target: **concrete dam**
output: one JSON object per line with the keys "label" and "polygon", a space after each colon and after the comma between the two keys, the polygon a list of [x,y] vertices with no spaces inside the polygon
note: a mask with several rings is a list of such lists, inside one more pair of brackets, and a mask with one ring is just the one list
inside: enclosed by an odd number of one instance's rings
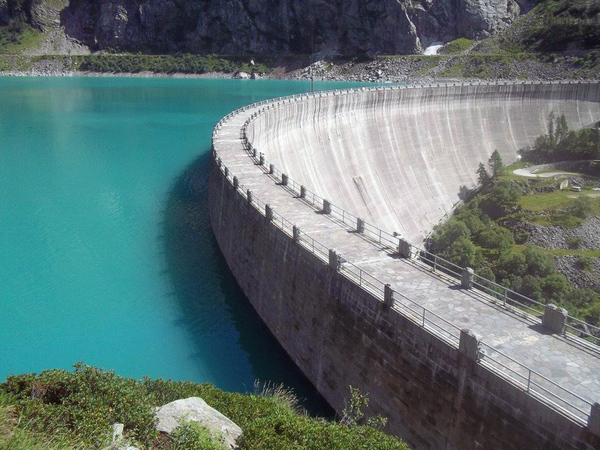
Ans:
{"label": "concrete dam", "polygon": [[600,348],[564,330],[574,328],[575,320],[548,306],[542,318],[498,296],[471,287],[459,270],[439,270],[438,260],[419,248],[424,236],[454,208],[462,188],[475,185],[477,168],[496,148],[506,161],[514,161],[517,151],[545,132],[549,113],[564,114],[571,129],[593,125],[600,120],[600,85],[596,83],[553,83],[483,84],[377,88],[309,94],[272,100],[241,108],[222,119],[214,130],[209,202],[212,228],[225,259],[250,302],[290,356],[332,406],[341,413],[351,385],[370,395],[368,414],[382,414],[389,419],[386,431],[401,437],[414,448],[498,449],[503,448],[600,448]]}

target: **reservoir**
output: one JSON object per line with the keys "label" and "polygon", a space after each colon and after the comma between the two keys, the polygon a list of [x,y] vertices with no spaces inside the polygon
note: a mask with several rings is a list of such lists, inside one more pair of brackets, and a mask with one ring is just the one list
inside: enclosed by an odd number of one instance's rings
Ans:
{"label": "reservoir", "polygon": [[[0,382],[11,374],[69,367],[79,361],[130,377],[166,378],[213,383],[226,391],[252,391],[255,379],[285,384],[294,388],[310,409],[320,410],[318,395],[272,337],[241,292],[219,252],[210,227],[207,206],[210,139],[213,126],[222,116],[241,106],[264,99],[310,91],[310,82],[245,80],[132,78],[4,78],[0,78]],[[315,89],[334,89],[355,86],[348,83],[315,83]]]}

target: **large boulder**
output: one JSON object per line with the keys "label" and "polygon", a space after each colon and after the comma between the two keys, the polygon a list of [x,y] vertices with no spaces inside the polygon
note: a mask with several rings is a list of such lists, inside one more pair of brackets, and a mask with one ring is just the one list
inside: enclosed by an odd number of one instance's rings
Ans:
{"label": "large boulder", "polygon": [[158,431],[169,434],[173,432],[182,422],[189,421],[193,421],[198,422],[209,429],[216,436],[223,436],[225,443],[232,449],[237,449],[237,440],[242,434],[241,428],[228,418],[215,409],[209,406],[202,398],[196,397],[189,397],[191,398],[177,400],[167,404],[157,409],[156,416],[158,423],[156,427]]}

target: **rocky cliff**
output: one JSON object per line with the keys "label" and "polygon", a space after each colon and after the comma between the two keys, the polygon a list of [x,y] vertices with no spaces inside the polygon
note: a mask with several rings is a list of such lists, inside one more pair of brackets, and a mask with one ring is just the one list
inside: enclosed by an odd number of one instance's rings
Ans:
{"label": "rocky cliff", "polygon": [[[61,14],[61,24],[69,36],[77,39],[95,50],[120,50],[150,52],[184,52],[230,54],[307,54],[312,53],[333,54],[418,53],[434,41],[446,41],[459,37],[477,38],[484,37],[506,27],[527,7],[531,0],[71,0]],[[45,0],[0,0],[0,11],[10,11],[10,5],[21,4],[27,12],[35,4]],[[34,14],[29,18],[32,23],[36,23]]]}

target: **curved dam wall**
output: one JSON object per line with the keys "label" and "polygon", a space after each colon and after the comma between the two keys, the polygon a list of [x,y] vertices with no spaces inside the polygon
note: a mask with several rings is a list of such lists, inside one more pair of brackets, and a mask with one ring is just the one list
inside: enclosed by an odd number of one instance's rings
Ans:
{"label": "curved dam wall", "polygon": [[393,89],[367,90],[351,95],[319,95],[297,102],[284,103],[262,114],[248,125],[248,138],[278,169],[340,207],[384,229],[400,232],[409,242],[419,244],[427,234],[458,202],[461,186],[474,187],[477,182],[476,171],[480,162],[485,162],[496,148],[506,163],[515,161],[519,149],[533,144],[536,138],[547,131],[549,113],[564,114],[571,128],[575,129],[598,122],[600,91],[598,84],[521,84],[505,85],[443,86],[424,89]]}
{"label": "curved dam wall", "polygon": [[[258,107],[234,113],[218,126],[213,137],[213,154],[209,186],[209,205],[212,226],[219,246],[231,270],[253,306],[289,355],[338,413],[343,410],[351,385],[370,395],[368,414],[381,414],[389,418],[386,431],[400,436],[415,448],[500,449],[544,448],[600,448],[600,409],[593,408],[587,420],[576,420],[522,386],[466,353],[455,337],[441,334],[433,322],[426,323],[424,309],[422,322],[399,308],[398,301],[388,302],[384,293],[350,277],[325,255],[293,235],[292,223],[308,229],[307,221],[325,220],[318,214],[283,218],[264,203],[277,204],[276,211],[300,209],[300,200],[286,192],[275,198],[285,188],[275,185],[265,170],[246,154],[240,140],[240,129]],[[269,152],[277,147],[270,139],[279,139],[278,126],[287,145],[287,156],[311,149],[318,158],[316,147],[293,144],[292,134],[303,135],[290,124],[295,122],[310,135],[321,126],[313,120],[326,116],[334,123],[344,115],[358,115],[377,122],[386,118],[371,109],[381,106],[395,112],[400,106],[402,97],[416,108],[427,108],[427,104],[437,102],[434,93],[440,92],[449,111],[454,109],[453,96],[458,100],[457,109],[465,114],[462,104],[482,90],[482,86],[447,86],[418,90],[381,90],[352,93],[343,96],[319,95],[271,108],[249,122],[248,136],[261,151]],[[571,125],[584,125],[600,118],[598,85],[584,84],[560,86],[535,86],[551,105],[539,113],[541,102],[527,111],[537,111],[538,130],[525,124],[527,139],[533,139],[543,131],[548,111],[565,112]],[[521,95],[524,109],[535,100],[524,92],[530,87],[498,86],[513,103],[510,109],[519,109],[517,97]],[[455,170],[463,163],[470,171],[495,148],[480,151],[482,158],[474,162],[459,155],[460,147],[454,146]],[[331,182],[330,197],[334,199],[336,185],[353,185],[340,176]],[[398,214],[401,224],[411,223],[413,210],[408,208]],[[314,189],[310,180],[290,171],[290,176]],[[307,163],[307,173],[333,170]],[[415,220],[415,236],[423,233],[424,219]],[[333,234],[333,228],[327,229],[321,224],[315,233]],[[352,231],[342,231],[343,240],[356,239]],[[416,195],[426,201],[429,190],[418,189]],[[441,171],[445,168],[433,164],[441,159],[434,159],[429,169]],[[523,333],[538,333],[529,329],[531,324],[523,322]],[[473,128],[472,145],[481,142]],[[503,323],[501,311],[493,310],[499,323]],[[595,373],[599,365],[594,361],[589,368]],[[427,220],[434,223],[443,210]],[[354,150],[358,154],[359,142],[352,142]],[[489,89],[485,102],[495,96]],[[444,184],[446,176],[439,175],[438,182]],[[450,190],[455,184],[445,183],[443,187]],[[520,122],[527,122],[527,114],[522,114]],[[474,113],[483,122],[484,113]],[[277,114],[281,114],[282,125],[278,125]],[[401,195],[406,196],[413,191],[405,189]],[[458,188],[464,179],[457,175]],[[455,130],[449,134],[459,136],[461,132]],[[472,150],[470,156],[479,154],[479,150]],[[512,151],[521,145],[516,140]],[[470,139],[462,138],[464,147]],[[372,147],[365,144],[365,154]],[[415,181],[422,178],[415,172]],[[420,136],[426,142],[424,130]]]}

